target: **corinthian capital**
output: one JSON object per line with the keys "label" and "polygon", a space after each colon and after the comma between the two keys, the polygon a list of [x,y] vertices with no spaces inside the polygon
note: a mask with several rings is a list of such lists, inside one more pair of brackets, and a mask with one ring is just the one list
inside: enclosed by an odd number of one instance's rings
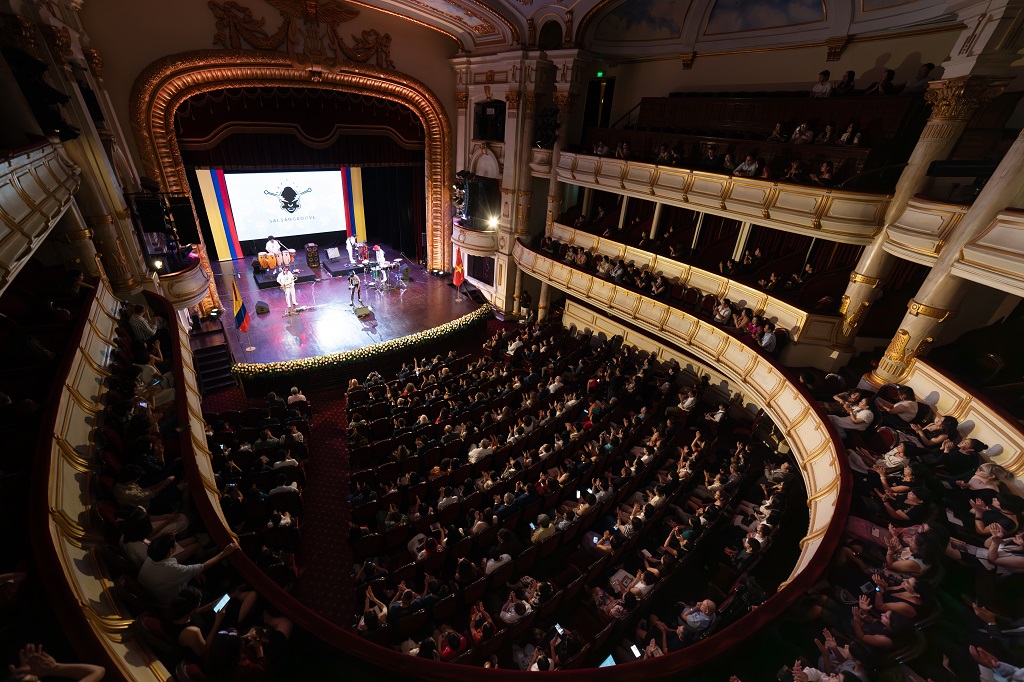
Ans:
{"label": "corinthian capital", "polygon": [[929,89],[925,94],[926,101],[933,105],[930,117],[931,120],[941,119],[946,120],[969,120],[979,106],[1001,94],[1009,82],[1009,78],[998,78],[968,75],[944,80],[934,81],[929,85]]}

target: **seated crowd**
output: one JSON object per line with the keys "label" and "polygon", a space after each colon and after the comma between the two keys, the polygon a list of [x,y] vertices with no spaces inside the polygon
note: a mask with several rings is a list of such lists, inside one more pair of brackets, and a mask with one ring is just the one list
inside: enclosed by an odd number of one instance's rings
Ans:
{"label": "seated crowd", "polygon": [[[613,259],[600,253],[594,254],[581,247],[568,246],[549,237],[543,237],[540,250],[551,257],[558,258],[560,252],[562,262],[575,268],[612,281],[617,285],[666,304],[709,319],[727,330],[760,347],[767,353],[777,355],[788,339],[788,331],[778,327],[762,314],[735,305],[728,299],[706,294],[695,288],[687,288],[678,282],[621,259]],[[803,279],[795,275],[790,280],[797,288],[814,273],[806,270]]]}
{"label": "seated crowd", "polygon": [[[1022,612],[1018,595],[1024,571],[1024,499],[1011,488],[1013,477],[1002,467],[985,460],[986,444],[964,435],[955,418],[936,414],[906,386],[887,386],[875,395],[859,390],[843,391],[820,403],[848,447],[849,464],[854,473],[854,496],[843,545],[834,557],[825,579],[795,608],[790,620],[805,629],[809,648],[793,647],[792,679],[797,682],[840,676],[843,680],[873,681],[907,663],[920,680],[1017,680],[1024,664],[1018,628]],[[813,389],[811,377],[800,380]]]}
{"label": "seated crowd", "polygon": [[[682,126],[668,126],[667,131],[677,133],[666,141],[651,143],[653,138],[642,134],[635,137],[634,143],[646,148],[636,149],[616,130],[592,130],[590,139],[594,142],[587,148],[596,156],[639,161],[664,166],[688,168],[736,176],[831,187],[836,183],[836,174],[847,160],[846,155],[832,152],[838,148],[857,149],[868,146],[867,134],[874,121],[861,121],[856,112],[851,114],[841,108],[817,111],[823,118],[818,121],[803,119],[776,122],[770,133],[764,134],[766,129],[753,123],[746,129],[736,129],[737,121],[724,130],[693,130],[685,120]],[[916,76],[900,87],[894,83],[895,71],[885,69],[879,78],[862,89],[857,89],[855,72],[848,70],[840,80],[831,81],[831,71],[823,70],[808,94],[816,100],[838,96],[886,96],[905,93],[919,97],[927,88],[933,64],[923,64]],[[642,101],[638,128],[666,131],[663,113],[649,129],[646,125]],[[797,115],[806,116],[800,104],[795,102],[782,113],[789,119]],[[803,149],[785,149],[784,145],[817,147],[816,153]],[[845,120],[828,120],[836,113],[846,116]],[[620,140],[608,145],[606,139]],[[651,104],[657,109],[657,97]],[[687,93],[697,97],[701,93]],[[880,145],[884,140],[875,140]]]}
{"label": "seated crowd", "polygon": [[[770,471],[778,468],[777,457],[741,438],[728,448],[729,435],[743,430],[732,423],[727,404],[707,405],[708,381],[689,387],[677,364],[662,364],[646,353],[563,329],[557,321],[497,331],[476,360],[452,356],[405,365],[392,381],[375,374],[350,386],[348,409],[353,468],[351,536],[361,611],[353,616],[356,630],[368,639],[414,656],[494,667],[546,670],[577,666],[606,645],[622,661],[631,660],[634,641],[651,657],[681,648],[744,613],[760,590],[747,577],[769,546],[794,496],[800,494],[797,477],[784,472],[778,480],[759,480],[759,463],[771,456]],[[668,613],[657,606],[669,597],[694,599],[694,606]],[[690,594],[690,584],[701,584],[701,593]],[[717,587],[703,587],[711,574]]]}
{"label": "seated crowd", "polygon": [[179,440],[190,424],[180,421],[173,378],[174,348],[166,319],[154,315],[143,305],[128,306],[116,336],[116,360],[111,365],[100,437],[103,468],[94,513],[106,540],[99,553],[115,582],[115,591],[136,617],[134,632],[182,677],[232,681],[243,668],[255,678],[275,679],[286,657],[292,624],[266,604],[222,561],[240,548],[271,575],[284,583],[294,579],[293,555],[301,509],[298,486],[302,479],[301,461],[305,456],[308,406],[302,401],[285,402],[270,394],[266,408],[208,421],[207,436],[213,452],[213,464],[222,489],[221,508],[240,541],[218,550],[205,531],[186,484]]}
{"label": "seated crowd", "polygon": [[[829,308],[834,293],[831,286],[810,290],[804,285],[820,276],[812,259],[801,264],[792,262],[792,254],[778,255],[769,253],[753,245],[739,259],[727,258],[718,261],[715,271],[723,276],[768,293],[777,298],[805,305],[809,298],[817,301],[814,308]],[[638,216],[623,225],[609,225],[608,214],[600,205],[593,221],[573,210],[559,218],[576,229],[682,262],[694,261],[691,251],[692,234],[686,234],[671,224],[663,227],[652,238],[650,221],[643,221]],[[547,254],[559,257],[568,264],[583,267],[591,266],[598,275],[612,278],[616,267],[630,267],[623,260],[592,252],[580,246],[571,246],[549,237],[542,240],[541,249]],[[670,289],[674,282],[665,281],[658,283]],[[848,267],[829,271],[833,273],[849,271]],[[797,270],[786,275],[787,270]]]}

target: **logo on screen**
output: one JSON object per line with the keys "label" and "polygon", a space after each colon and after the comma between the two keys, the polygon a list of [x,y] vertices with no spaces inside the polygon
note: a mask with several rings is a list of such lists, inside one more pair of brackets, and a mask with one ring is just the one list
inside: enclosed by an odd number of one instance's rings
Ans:
{"label": "logo on screen", "polygon": [[300,193],[289,185],[276,191],[264,190],[264,194],[277,197],[280,203],[280,207],[289,213],[293,213],[301,208],[300,201],[300,197],[305,194],[312,192],[312,188],[308,188]]}

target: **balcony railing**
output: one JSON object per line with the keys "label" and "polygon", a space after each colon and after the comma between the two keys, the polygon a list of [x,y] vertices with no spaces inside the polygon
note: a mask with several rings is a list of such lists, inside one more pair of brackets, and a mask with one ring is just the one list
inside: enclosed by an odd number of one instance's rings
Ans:
{"label": "balcony railing", "polygon": [[868,244],[882,227],[890,196],[748,178],[568,152],[561,152],[555,172],[559,181],[746,221],[773,228],[843,243]]}
{"label": "balcony railing", "polygon": [[161,274],[159,279],[164,294],[176,310],[183,310],[198,304],[208,296],[210,288],[210,275],[202,266],[198,253],[192,252],[182,260],[180,269],[167,274]]}
{"label": "balcony railing", "polygon": [[965,245],[959,259],[951,268],[954,274],[1017,296],[1024,296],[1024,211],[1008,208],[999,214],[984,231]]}
{"label": "balcony railing", "polygon": [[928,199],[922,196],[916,196],[908,202],[906,209],[886,229],[885,242],[884,247],[886,251],[903,259],[930,266],[934,264],[943,245],[968,210],[969,206],[952,204]]}
{"label": "balcony railing", "polygon": [[[671,281],[714,295],[719,299],[726,298],[742,308],[749,308],[773,321],[777,326],[786,329],[794,343],[831,347],[837,344],[842,333],[842,317],[809,313],[757,289],[714,273],[646,251],[555,223],[550,236],[557,240],[636,265],[653,273],[659,273]],[[559,268],[553,267],[551,272],[568,282],[568,272],[562,273]],[[611,282],[597,278],[598,282],[616,288]],[[552,261],[553,266],[562,266],[556,261]],[[595,290],[604,289],[599,284]]]}
{"label": "balcony railing", "polygon": [[60,142],[45,142],[12,152],[0,161],[0,294],[6,288],[65,212],[80,184],[80,170],[64,156]]}

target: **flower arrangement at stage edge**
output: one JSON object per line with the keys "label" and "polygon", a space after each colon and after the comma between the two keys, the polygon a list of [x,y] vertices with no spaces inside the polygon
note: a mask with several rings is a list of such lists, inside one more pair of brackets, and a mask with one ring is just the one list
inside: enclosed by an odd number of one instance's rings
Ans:
{"label": "flower arrangement at stage edge", "polygon": [[397,351],[416,347],[445,337],[466,329],[493,316],[493,309],[488,305],[483,305],[465,316],[433,328],[402,337],[360,348],[322,356],[288,361],[264,363],[240,363],[233,366],[231,370],[233,375],[241,377],[259,377],[284,376],[307,371],[325,369],[337,369],[347,364],[359,362]]}

